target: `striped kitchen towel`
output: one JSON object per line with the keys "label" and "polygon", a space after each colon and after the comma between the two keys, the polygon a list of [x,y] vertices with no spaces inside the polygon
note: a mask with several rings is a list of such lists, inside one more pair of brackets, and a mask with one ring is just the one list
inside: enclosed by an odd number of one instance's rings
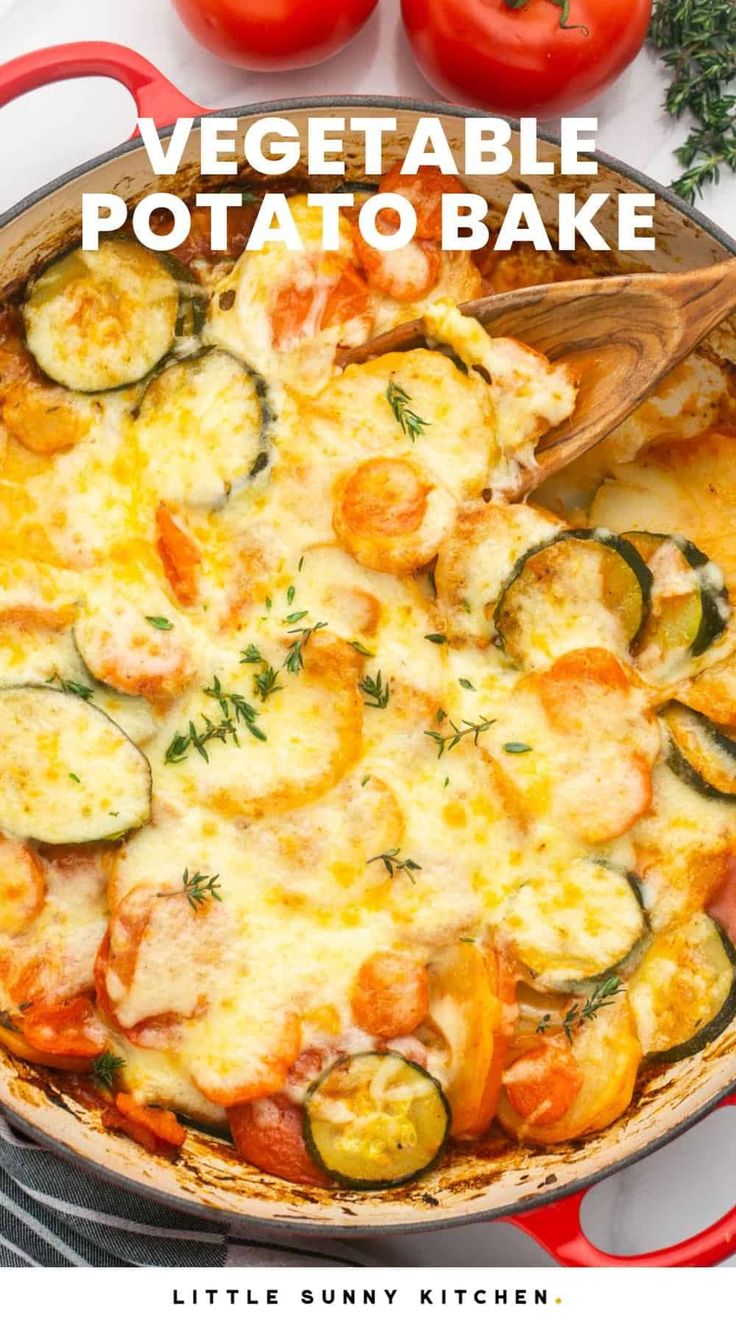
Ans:
{"label": "striped kitchen towel", "polygon": [[294,1238],[276,1235],[247,1237],[228,1228],[227,1223],[196,1218],[101,1181],[22,1136],[0,1114],[0,1267],[55,1267],[78,1266],[113,1267],[218,1267],[230,1264],[277,1267],[284,1266],[333,1265],[363,1267],[375,1262],[351,1248],[328,1240]]}

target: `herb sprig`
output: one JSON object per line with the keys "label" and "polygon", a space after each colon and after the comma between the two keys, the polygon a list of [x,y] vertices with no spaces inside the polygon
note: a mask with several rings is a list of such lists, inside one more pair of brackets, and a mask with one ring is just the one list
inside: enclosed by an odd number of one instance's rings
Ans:
{"label": "herb sprig", "polygon": [[656,0],[648,38],[671,73],[671,81],[665,97],[665,108],[676,120],[687,114],[695,121],[684,143],[674,152],[684,171],[671,187],[684,199],[692,203],[708,184],[718,183],[722,166],[736,172],[736,94],[728,90],[736,75],[736,33],[733,0]]}
{"label": "herb sprig", "polygon": [[[478,745],[479,737],[494,725],[496,719],[487,719],[481,715],[477,721],[473,722],[463,718],[460,726],[450,718],[449,723],[450,731],[444,734],[437,730],[427,730],[423,733],[430,738],[436,745],[438,749],[438,760],[458,745],[462,739],[472,735],[474,745]],[[446,715],[442,710],[438,710],[437,719],[439,723],[444,722]]]}
{"label": "herb sprig", "polygon": [[98,1088],[108,1091],[112,1090],[115,1076],[125,1065],[125,1060],[115,1055],[106,1049],[97,1057],[93,1061],[90,1069],[93,1082]]}
{"label": "herb sprig", "polygon": [[[618,976],[610,976],[594,987],[585,1002],[575,1002],[568,1010],[562,1022],[561,1027],[569,1042],[573,1042],[575,1032],[585,1024],[595,1019],[599,1012],[612,1004],[614,997],[623,991],[623,984]],[[551,1014],[547,1013],[539,1020],[535,1033],[544,1034],[551,1024]]]}
{"label": "herb sprig", "polygon": [[88,702],[93,693],[93,688],[84,684],[61,676],[58,672],[54,672],[45,683],[50,687],[56,688],[64,693],[74,695]]}
{"label": "herb sprig", "polygon": [[182,885],[179,889],[156,894],[163,898],[184,894],[191,908],[196,911],[210,899],[218,901],[222,900],[220,892],[219,874],[209,875],[197,871],[190,873],[186,867],[182,876]]}
{"label": "herb sprig", "polygon": [[389,876],[393,878],[396,873],[405,872],[412,883],[416,881],[414,877],[415,872],[421,871],[421,865],[409,858],[401,860],[399,848],[395,847],[368,860],[366,864],[382,861]]}
{"label": "herb sprig", "polygon": [[390,689],[388,681],[384,683],[382,679],[382,674],[379,668],[375,677],[366,675],[357,688],[366,696],[364,703],[365,707],[383,710],[387,708],[390,698]]}
{"label": "herb sprig", "polygon": [[244,725],[254,739],[264,742],[268,739],[266,734],[257,724],[258,712],[238,693],[224,691],[219,677],[214,677],[212,685],[202,690],[205,695],[216,700],[220,709],[220,720],[216,724],[207,714],[201,714],[203,725],[199,730],[194,722],[190,720],[186,732],[176,732],[165,753],[165,764],[181,763],[194,748],[205,762],[209,763],[208,744],[214,740],[226,744],[230,738],[235,745],[239,745],[239,724]]}
{"label": "herb sprig", "polygon": [[411,396],[392,379],[389,383],[386,393],[386,397],[396,420],[405,436],[413,443],[425,430],[430,424],[410,408]]}
{"label": "herb sprig", "polygon": [[304,663],[302,651],[314,633],[326,628],[328,622],[318,621],[314,626],[287,631],[289,635],[295,634],[299,636],[290,646],[285,656],[284,665],[287,672],[291,674],[297,674],[303,669]]}

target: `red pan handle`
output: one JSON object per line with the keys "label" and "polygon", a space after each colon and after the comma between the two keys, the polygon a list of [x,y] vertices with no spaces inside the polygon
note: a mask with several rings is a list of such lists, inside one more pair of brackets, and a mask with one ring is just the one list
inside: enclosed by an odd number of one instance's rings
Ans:
{"label": "red pan handle", "polygon": [[[586,1236],[581,1223],[581,1206],[587,1191],[583,1190],[549,1205],[501,1220],[525,1231],[563,1266],[574,1267],[705,1267],[718,1264],[736,1249],[736,1206],[710,1227],[675,1245],[637,1256],[617,1256],[600,1251]],[[736,1105],[736,1092],[720,1101],[717,1107]]]}
{"label": "red pan handle", "polygon": [[116,80],[125,86],[134,98],[139,117],[151,117],[159,128],[169,124],[179,117],[197,116],[207,112],[204,108],[189,100],[145,58],[130,48],[113,43],[99,42],[81,42],[52,46],[22,55],[0,66],[0,107],[27,92],[54,82],[90,76],[105,76]]}

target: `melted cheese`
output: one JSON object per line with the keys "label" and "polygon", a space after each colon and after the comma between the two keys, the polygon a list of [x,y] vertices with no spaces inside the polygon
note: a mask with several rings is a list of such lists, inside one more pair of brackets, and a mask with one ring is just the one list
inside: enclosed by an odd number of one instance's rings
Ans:
{"label": "melted cheese", "polygon": [[[94,958],[107,932],[97,974],[113,1050],[125,1060],[124,1081],[140,1097],[221,1124],[224,1099],[304,1089],[285,1075],[305,1050],[355,1051],[376,1045],[353,1021],[350,994],[363,963],[376,952],[398,950],[428,964],[459,938],[515,950],[534,972],[542,952],[560,979],[603,970],[629,952],[640,933],[641,913],[622,871],[638,867],[656,928],[704,906],[714,876],[694,887],[694,861],[720,859],[736,835],[735,811],[682,787],[659,759],[659,738],[644,689],[629,682],[618,696],[583,700],[577,724],[565,731],[490,638],[492,609],[519,556],[558,529],[560,520],[540,509],[487,504],[511,463],[528,462],[541,431],[570,413],[575,397],[570,375],[514,342],[497,342],[447,304],[416,308],[373,294],[366,311],[322,324],[331,292],[357,259],[346,221],[338,254],[321,254],[307,203],[295,198],[290,207],[307,245],[299,255],[271,247],[215,270],[203,343],[222,347],[264,374],[274,414],[268,469],[223,496],[239,441],[230,397],[222,415],[226,436],[206,430],[215,465],[203,464],[191,428],[180,451],[174,414],[137,423],[138,387],[94,399],[89,429],[72,448],[40,457],[9,438],[0,490],[0,520],[9,532],[0,567],[0,672],[3,682],[45,684],[52,676],[83,686],[145,752],[154,780],[151,821],[118,844],[59,860],[45,850],[46,900],[21,934],[0,934],[0,986],[8,1008],[33,995],[52,1001],[92,988]],[[435,595],[430,574],[391,573],[378,557],[362,563],[341,538],[335,507],[346,473],[381,459],[406,461],[443,495],[442,518],[429,529],[439,546]],[[591,557],[585,582],[566,580],[532,623],[527,649],[542,672],[563,647],[627,650],[615,618],[603,605],[598,563]],[[588,1084],[578,1112],[585,1127],[623,1107],[639,1054],[624,1004],[580,1050],[604,1074],[612,1050],[620,1086],[596,1104]],[[472,371],[431,349],[393,354],[335,373],[334,349],[422,312],[433,337],[451,344]],[[164,499],[196,551],[196,592],[182,605],[157,549],[156,512]],[[464,1034],[456,1003],[447,995],[433,1036],[419,1034],[430,1071],[447,1084]],[[436,297],[479,294],[479,275],[465,255],[443,259]],[[285,291],[305,314],[290,332],[275,333],[273,291]],[[413,437],[386,393],[393,382],[422,424]],[[185,895],[193,876],[205,885],[199,901]]]}

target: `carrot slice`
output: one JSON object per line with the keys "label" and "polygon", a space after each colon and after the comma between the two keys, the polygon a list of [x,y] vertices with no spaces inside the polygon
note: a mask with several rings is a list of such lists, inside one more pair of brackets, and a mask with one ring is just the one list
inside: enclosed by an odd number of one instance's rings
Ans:
{"label": "carrot slice", "polygon": [[566,1113],[582,1088],[583,1078],[582,1072],[570,1048],[562,1044],[546,1043],[537,1050],[523,1054],[505,1071],[503,1080],[512,1106],[517,1113],[527,1121],[546,1124],[557,1121]]}
{"label": "carrot slice", "polygon": [[167,578],[180,603],[185,606],[191,606],[196,602],[198,594],[197,568],[201,560],[201,552],[189,533],[175,520],[166,506],[162,502],[156,510],[156,525],[158,533],[156,545]]}
{"label": "carrot slice", "polygon": [[174,1112],[168,1109],[154,1107],[138,1103],[131,1094],[120,1092],[115,1095],[115,1107],[127,1119],[135,1125],[146,1129],[158,1140],[164,1144],[179,1149],[186,1139],[186,1131],[179,1122]]}
{"label": "carrot slice", "polygon": [[410,1034],[426,1016],[428,1008],[428,981],[425,965],[410,956],[394,952],[378,952],[366,960],[359,969],[351,997],[351,1008],[356,1025],[368,1033],[386,1039]]}
{"label": "carrot slice", "polygon": [[534,674],[534,681],[548,719],[555,729],[567,732],[579,728],[589,701],[605,702],[607,694],[625,696],[631,687],[629,676],[615,655],[605,649],[594,647],[570,651],[559,658],[545,671]]}

